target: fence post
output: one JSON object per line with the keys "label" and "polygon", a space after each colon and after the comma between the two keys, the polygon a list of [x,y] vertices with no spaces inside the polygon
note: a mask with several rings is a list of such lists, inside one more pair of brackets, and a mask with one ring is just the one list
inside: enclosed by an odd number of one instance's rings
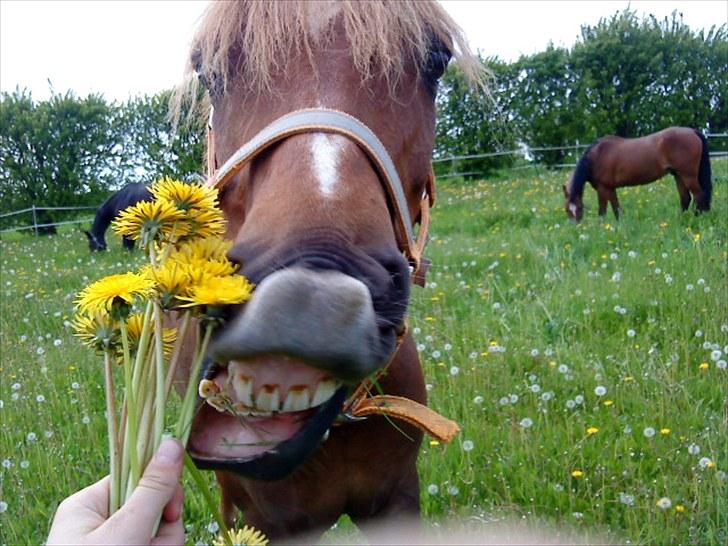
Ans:
{"label": "fence post", "polygon": [[38,228],[37,221],[36,208],[34,204],[32,206],[33,223],[35,236],[37,237],[38,235]]}

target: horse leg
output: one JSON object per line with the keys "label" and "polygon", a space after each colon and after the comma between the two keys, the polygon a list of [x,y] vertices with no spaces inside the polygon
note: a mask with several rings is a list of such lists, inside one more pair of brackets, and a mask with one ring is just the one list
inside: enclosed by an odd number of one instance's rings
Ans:
{"label": "horse leg", "polygon": [[608,191],[605,187],[600,185],[597,189],[598,200],[599,206],[598,213],[600,217],[604,217],[607,211],[608,195]]}
{"label": "horse leg", "polygon": [[681,207],[683,212],[689,209],[691,199],[691,195],[682,179],[677,175],[675,175],[676,186],[679,194],[680,198]]}
{"label": "horse leg", "polygon": [[[699,214],[709,209],[705,205],[704,193],[696,175],[695,177],[684,177],[684,183],[686,194],[689,190],[688,200],[691,192],[696,205],[695,215]],[[683,210],[687,210],[687,207],[683,207]]]}
{"label": "horse leg", "polygon": [[612,189],[608,191],[608,198],[612,208],[614,214],[616,219],[619,220],[620,212],[620,207],[616,192],[616,190]]}
{"label": "horse leg", "polygon": [[123,247],[128,250],[133,250],[135,246],[135,242],[133,239],[127,238],[125,235],[123,238]]}

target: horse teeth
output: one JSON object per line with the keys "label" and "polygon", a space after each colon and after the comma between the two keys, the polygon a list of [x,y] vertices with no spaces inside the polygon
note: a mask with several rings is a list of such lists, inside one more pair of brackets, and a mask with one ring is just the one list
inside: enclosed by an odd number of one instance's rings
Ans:
{"label": "horse teeth", "polygon": [[253,406],[253,379],[240,373],[235,373],[231,378],[232,385],[236,398],[245,405],[251,407]]}
{"label": "horse teeth", "polygon": [[278,387],[274,385],[263,385],[261,389],[259,390],[255,400],[255,406],[257,410],[274,411],[276,412],[280,410],[280,395]]}
{"label": "horse teeth", "polygon": [[219,393],[220,389],[217,384],[213,381],[209,379],[202,379],[199,384],[198,389],[198,393],[201,398],[206,399],[210,397]]}
{"label": "horse teeth", "polygon": [[304,386],[295,386],[290,388],[283,405],[282,411],[289,412],[301,411],[307,409],[311,406],[310,401],[310,394],[308,388]]}
{"label": "horse teeth", "polygon": [[328,439],[330,435],[330,428],[329,430],[328,428],[322,437],[322,442],[326,442]]}
{"label": "horse teeth", "polygon": [[252,409],[241,402],[237,402],[232,406],[234,411],[236,415],[243,416],[248,416],[252,414]]}
{"label": "horse teeth", "polygon": [[318,386],[311,402],[311,406],[317,406],[322,404],[328,400],[334,395],[337,386],[335,381],[331,379],[326,379],[319,382]]}

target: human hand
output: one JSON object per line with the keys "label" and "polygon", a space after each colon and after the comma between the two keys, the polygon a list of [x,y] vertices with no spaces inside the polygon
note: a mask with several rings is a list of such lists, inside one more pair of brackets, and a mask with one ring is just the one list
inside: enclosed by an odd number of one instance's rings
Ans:
{"label": "human hand", "polygon": [[[64,544],[132,545],[151,545],[168,546],[184,544],[185,536],[181,518],[183,497],[183,491],[179,481],[182,471],[184,448],[177,440],[167,439],[162,442],[157,452],[148,465],[138,485],[127,502],[109,518],[109,476],[65,499],[57,509],[47,541],[48,546]],[[154,526],[162,516],[157,534],[153,536]]]}

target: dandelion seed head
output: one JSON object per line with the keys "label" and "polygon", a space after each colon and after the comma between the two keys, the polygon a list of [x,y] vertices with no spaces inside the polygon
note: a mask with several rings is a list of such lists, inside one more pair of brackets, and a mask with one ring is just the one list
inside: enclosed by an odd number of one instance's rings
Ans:
{"label": "dandelion seed head", "polygon": [[652,427],[646,427],[643,431],[643,435],[647,438],[651,438],[655,436],[656,430]]}
{"label": "dandelion seed head", "polygon": [[533,420],[530,418],[526,417],[522,419],[521,419],[519,423],[520,426],[525,429],[530,428],[533,424]]}
{"label": "dandelion seed head", "polygon": [[595,394],[600,397],[605,395],[607,392],[607,390],[605,386],[599,385],[594,390]]}
{"label": "dandelion seed head", "polygon": [[433,495],[434,495],[438,494],[439,490],[439,486],[433,483],[428,485],[427,490],[428,494]]}
{"label": "dandelion seed head", "polygon": [[471,451],[474,447],[474,443],[470,440],[465,440],[463,443],[462,447],[465,452],[467,452]]}
{"label": "dandelion seed head", "polygon": [[659,509],[665,510],[669,509],[672,505],[672,501],[667,497],[663,497],[658,500],[656,504]]}

